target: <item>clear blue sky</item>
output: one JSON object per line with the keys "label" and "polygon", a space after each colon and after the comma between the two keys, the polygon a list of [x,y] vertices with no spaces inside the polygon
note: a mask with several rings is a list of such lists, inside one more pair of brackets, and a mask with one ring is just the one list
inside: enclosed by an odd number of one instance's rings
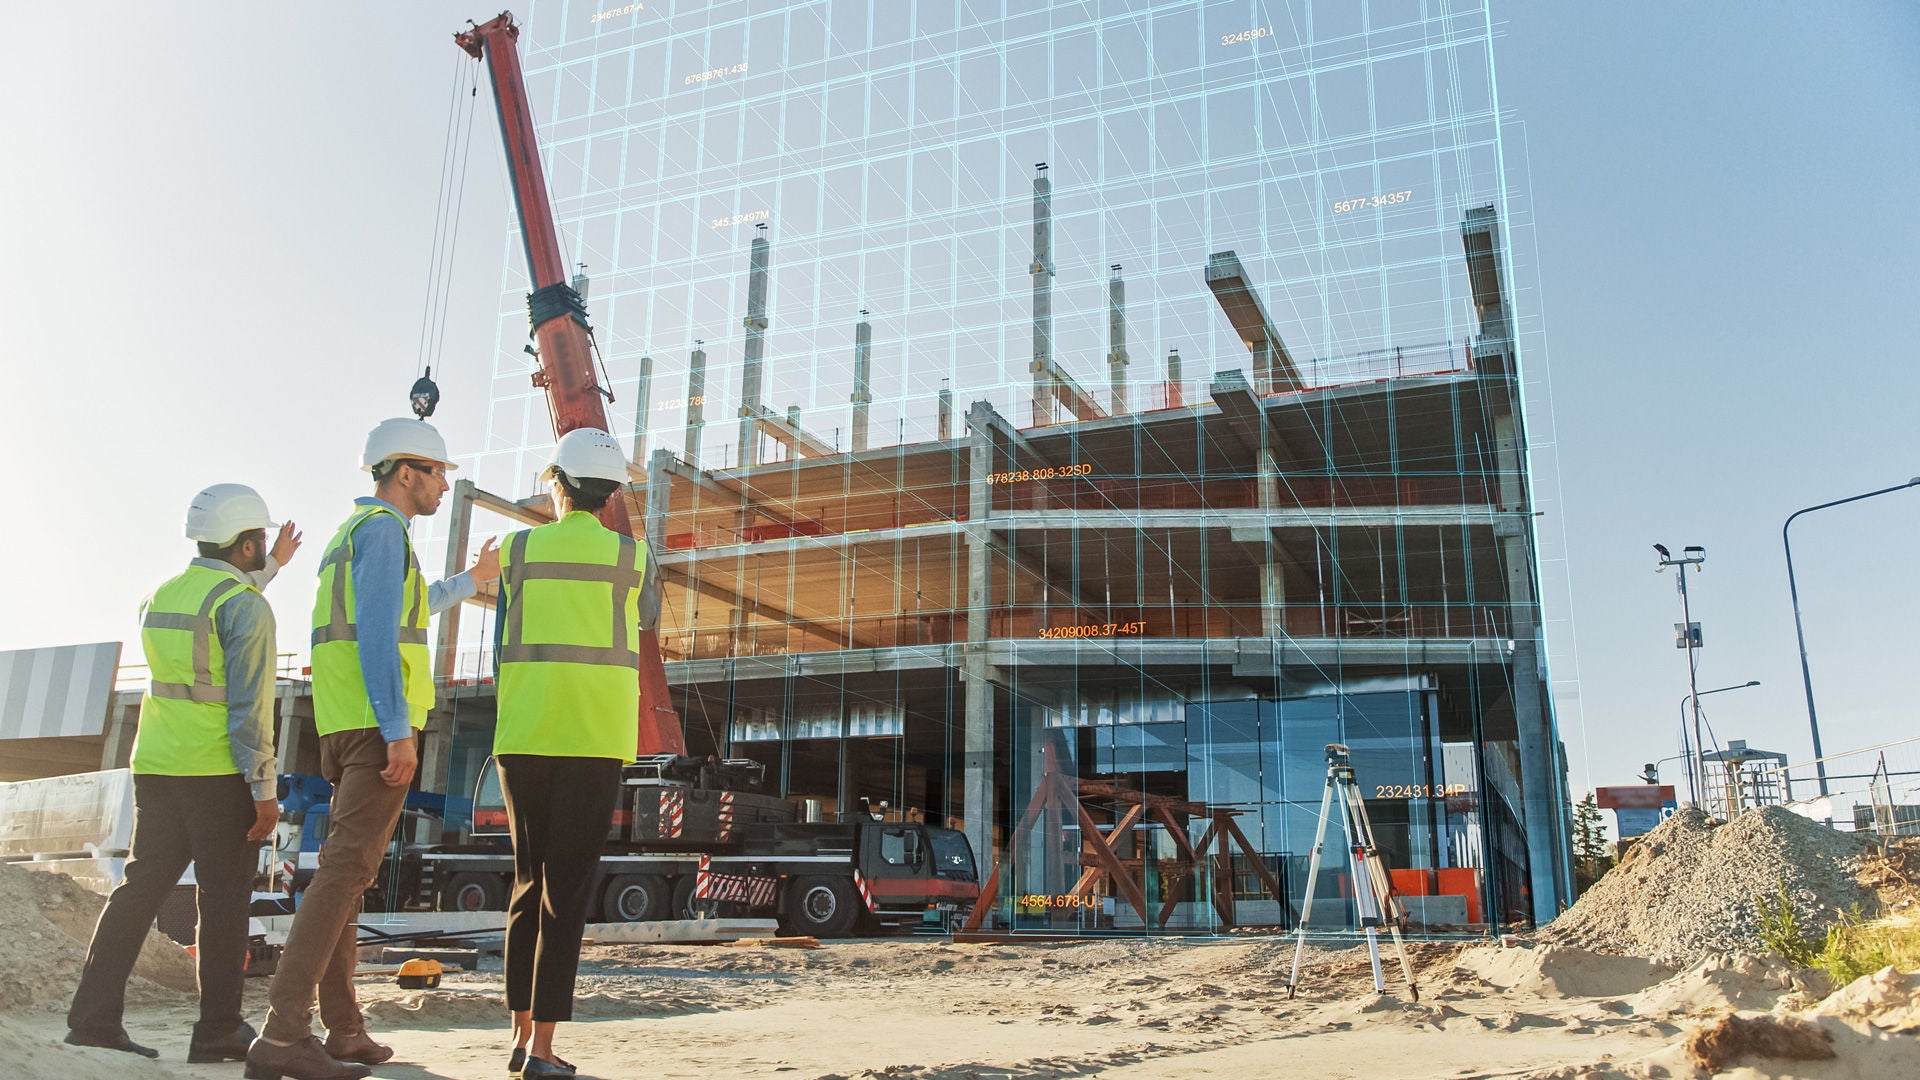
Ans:
{"label": "clear blue sky", "polygon": [[[1920,8],[1891,0],[1819,7],[1494,3],[1501,101],[1525,131],[1508,149],[1526,161],[1541,292],[1524,303],[1544,316],[1553,378],[1560,493],[1541,500],[1569,541],[1579,698],[1561,713],[1576,786],[1629,781],[1641,762],[1673,753],[1685,662],[1670,640],[1678,609],[1670,575],[1654,576],[1652,542],[1708,547],[1694,612],[1705,625],[1702,688],[1760,679],[1764,686],[1708,699],[1717,732],[1803,757],[1808,746],[1778,529],[1792,509],[1920,476],[1915,424],[1920,220]],[[354,461],[366,427],[401,410],[418,343],[455,28],[495,9],[425,2],[340,8],[261,4],[28,6],[9,12],[17,48],[0,72],[8,167],[0,176],[0,283],[10,336],[0,403],[0,452],[18,475],[0,568],[0,649],[134,637],[134,605],[188,553],[177,528],[186,497],[211,480],[248,481],[309,528],[309,550],[274,591],[283,650],[301,650],[316,552],[364,481]],[[1907,676],[1919,576],[1908,557],[1920,518],[1920,490],[1811,516],[1795,527],[1804,611],[1829,750],[1916,734]],[[456,446],[478,446],[507,208],[491,129],[477,133],[449,328],[445,428]],[[1555,678],[1576,674],[1576,656],[1560,654]]]}

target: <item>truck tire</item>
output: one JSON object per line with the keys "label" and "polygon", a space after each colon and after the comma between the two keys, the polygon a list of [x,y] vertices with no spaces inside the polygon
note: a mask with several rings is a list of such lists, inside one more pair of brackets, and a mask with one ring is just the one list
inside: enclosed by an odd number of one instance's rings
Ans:
{"label": "truck tire", "polygon": [[450,875],[439,891],[437,909],[443,911],[504,911],[507,904],[507,887],[499,875],[485,872],[459,872]]}
{"label": "truck tire", "polygon": [[695,918],[691,911],[692,895],[697,885],[696,874],[686,873],[674,878],[669,911],[669,918],[677,920]]}
{"label": "truck tire", "polygon": [[623,874],[609,877],[604,888],[602,908],[604,919],[609,922],[634,922],[657,921],[665,917],[671,901],[672,888],[662,876],[649,874]]}
{"label": "truck tire", "polygon": [[842,878],[813,876],[798,878],[789,889],[786,920],[798,934],[823,938],[842,937],[851,929],[862,909],[851,882]]}
{"label": "truck tire", "polygon": [[697,886],[697,875],[691,872],[680,876],[673,883],[669,918],[681,920],[711,917],[717,908],[716,902],[708,899],[695,899],[693,894]]}

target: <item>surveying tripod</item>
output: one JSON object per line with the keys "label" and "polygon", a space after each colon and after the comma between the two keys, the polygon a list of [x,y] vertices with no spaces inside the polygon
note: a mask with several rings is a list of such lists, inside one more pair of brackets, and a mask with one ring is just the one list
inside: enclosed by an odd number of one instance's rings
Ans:
{"label": "surveying tripod", "polygon": [[1386,992],[1377,936],[1378,928],[1384,923],[1390,931],[1412,1001],[1419,999],[1400,933],[1400,906],[1392,895],[1388,873],[1379,855],[1370,822],[1360,795],[1348,747],[1337,743],[1326,745],[1328,771],[1301,915],[1296,928],[1296,947],[1288,989],[1289,1000],[1297,991],[1307,929],[1312,911],[1332,805],[1338,791],[1346,837],[1350,874],[1360,925],[1364,928],[1376,993]]}

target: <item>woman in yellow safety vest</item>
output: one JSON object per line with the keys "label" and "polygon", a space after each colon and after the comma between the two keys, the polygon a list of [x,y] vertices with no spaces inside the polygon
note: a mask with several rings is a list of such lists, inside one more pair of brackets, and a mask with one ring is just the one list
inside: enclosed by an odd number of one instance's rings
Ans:
{"label": "woman in yellow safety vest", "polygon": [[571,1019],[576,969],[600,854],[616,803],[622,766],[635,758],[639,701],[638,644],[647,559],[645,543],[609,529],[594,515],[622,492],[628,461],[616,439],[590,427],[563,435],[545,472],[556,521],[509,535],[503,544],[495,650],[499,709],[494,744],[514,852],[515,882],[507,918],[505,958],[507,994],[515,1038],[509,1070],[528,1078],[573,1075],[573,1067],[552,1051],[555,1023]]}

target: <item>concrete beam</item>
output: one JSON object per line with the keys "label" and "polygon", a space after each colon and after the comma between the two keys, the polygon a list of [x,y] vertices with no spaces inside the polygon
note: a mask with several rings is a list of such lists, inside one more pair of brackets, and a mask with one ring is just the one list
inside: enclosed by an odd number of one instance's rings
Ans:
{"label": "concrete beam", "polygon": [[793,416],[782,417],[763,405],[755,407],[751,419],[758,433],[764,434],[786,447],[796,456],[819,458],[833,455],[838,451],[813,437],[806,435],[799,427]]}
{"label": "concrete beam", "polygon": [[1305,385],[1299,371],[1274,326],[1235,252],[1229,250],[1210,254],[1205,270],[1206,281],[1235,331],[1254,357],[1256,371],[1255,386],[1260,394],[1303,389]]}

